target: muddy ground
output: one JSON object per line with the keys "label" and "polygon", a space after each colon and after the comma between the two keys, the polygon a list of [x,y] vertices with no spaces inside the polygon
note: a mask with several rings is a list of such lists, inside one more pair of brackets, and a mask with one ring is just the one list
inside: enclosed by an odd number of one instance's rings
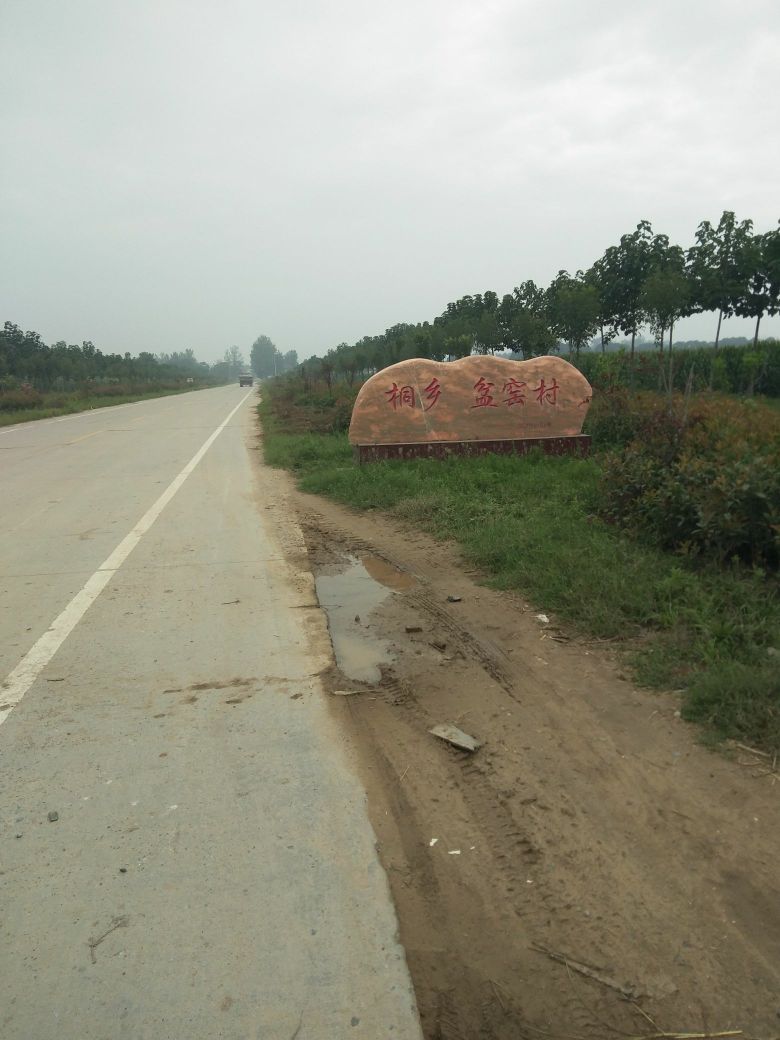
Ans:
{"label": "muddy ground", "polygon": [[[780,1035],[780,788],[766,758],[737,749],[732,758],[701,746],[698,731],[678,719],[675,698],[635,688],[622,674],[614,648],[578,638],[517,596],[491,590],[465,568],[456,550],[378,515],[356,514],[316,497],[293,495],[322,597],[342,605],[329,613],[340,660],[361,682],[335,668],[326,678],[328,689],[360,692],[331,700],[350,743],[357,748],[380,850],[391,884],[426,1037],[439,1040],[644,1036],[683,1031],[709,1034],[733,1029],[764,1040]],[[456,750],[428,733],[433,725],[452,722],[483,743],[475,754]]]}

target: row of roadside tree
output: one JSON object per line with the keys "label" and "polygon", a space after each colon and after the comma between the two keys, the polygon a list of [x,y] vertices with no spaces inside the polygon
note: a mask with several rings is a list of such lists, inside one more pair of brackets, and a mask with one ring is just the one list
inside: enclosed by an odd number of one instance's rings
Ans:
{"label": "row of roadside tree", "polygon": [[642,220],[633,232],[624,235],[587,269],[572,274],[562,269],[546,288],[528,279],[500,298],[494,291],[460,297],[430,322],[394,325],[380,335],[366,336],[354,344],[341,343],[321,357],[310,358],[299,367],[304,381],[314,379],[355,381],[405,358],[424,357],[443,362],[475,354],[502,353],[523,359],[567,349],[573,360],[578,360],[582,351],[606,352],[609,344],[624,336],[626,353],[633,363],[637,339],[643,329],[651,329],[659,355],[671,352],[675,325],[680,319],[703,312],[712,312],[714,349],[718,353],[723,318],[737,316],[754,320],[753,351],[758,351],[760,322],[780,310],[780,227],[755,234],[752,220],[737,220],[733,212],[725,211],[716,225],[704,220],[697,228],[694,243],[686,248],[673,244],[665,234],[655,233],[649,221]]}

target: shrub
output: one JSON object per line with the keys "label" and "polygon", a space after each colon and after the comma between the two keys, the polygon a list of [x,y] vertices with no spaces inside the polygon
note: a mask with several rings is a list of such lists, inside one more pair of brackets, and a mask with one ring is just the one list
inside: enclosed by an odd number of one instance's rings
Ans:
{"label": "shrub", "polygon": [[13,411],[40,407],[44,400],[43,395],[28,385],[23,384],[20,388],[0,391],[0,410],[7,411]]}
{"label": "shrub", "polygon": [[626,446],[606,458],[602,483],[602,517],[627,529],[643,532],[661,547],[723,561],[735,559],[755,567],[777,569],[780,564],[780,413],[752,402],[740,402],[714,396],[696,403],[689,413],[683,400],[651,410],[640,422],[637,436]]}

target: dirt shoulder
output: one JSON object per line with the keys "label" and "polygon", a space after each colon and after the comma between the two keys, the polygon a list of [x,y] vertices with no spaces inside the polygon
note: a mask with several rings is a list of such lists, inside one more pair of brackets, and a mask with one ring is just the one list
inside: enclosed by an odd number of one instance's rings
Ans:
{"label": "dirt shoulder", "polygon": [[[333,697],[331,702],[360,758],[372,820],[395,899],[426,1038],[448,1040],[631,1036],[735,1030],[766,1040],[780,1033],[780,788],[767,773],[766,759],[745,752],[732,761],[699,745],[696,731],[675,716],[675,702],[625,681],[608,646],[576,639],[515,595],[488,589],[463,567],[456,550],[377,514],[356,514],[323,499],[298,493],[293,496],[315,574],[343,570],[350,557],[380,559],[414,578],[405,591],[394,592],[355,625],[388,643],[392,660],[377,684],[351,682],[333,668],[330,689],[362,689],[357,697]],[[474,755],[455,750],[428,734],[432,725],[453,722],[484,743]]]}

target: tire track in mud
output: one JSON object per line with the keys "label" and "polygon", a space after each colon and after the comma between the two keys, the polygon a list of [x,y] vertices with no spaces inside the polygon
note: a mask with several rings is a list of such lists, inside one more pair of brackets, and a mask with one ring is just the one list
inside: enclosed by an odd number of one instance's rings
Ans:
{"label": "tire track in mud", "polygon": [[[493,768],[490,748],[474,756],[428,738],[428,730],[442,718],[433,716],[412,681],[398,674],[394,666],[381,666],[382,680],[369,688],[408,735],[402,757],[394,746],[383,746],[381,733],[374,731],[369,709],[351,702],[349,712],[363,733],[362,747],[378,774],[402,845],[403,870],[390,861],[386,868],[401,875],[400,884],[414,891],[417,908],[427,918],[429,933],[442,944],[435,969],[430,970],[424,950],[410,949],[410,965],[423,965],[419,974],[412,972],[421,1006],[427,1010],[425,1034],[430,1040],[518,1040],[539,1036],[539,1026],[526,1025],[525,1006],[529,987],[552,992],[558,1021],[567,1023],[567,1032],[585,1040],[596,1040],[630,1023],[630,1008],[613,997],[530,949],[535,940],[555,948],[571,931],[576,915],[544,834],[548,827],[526,801],[512,806]],[[437,756],[439,782],[460,800],[475,843],[488,854],[483,880],[473,891],[475,901],[486,901],[505,962],[498,969],[518,978],[496,997],[490,976],[470,972],[469,953],[444,923],[453,910],[452,894],[447,889],[446,867],[428,854],[429,822],[432,816],[430,792],[416,790],[407,794],[399,782],[406,764],[420,751]],[[464,662],[478,669],[517,706],[524,703],[507,654],[456,618],[457,603],[452,609],[432,592],[427,576],[402,565],[392,554],[311,512],[301,520],[313,568],[329,567],[349,556],[369,555],[416,579],[417,585],[403,592],[404,602],[421,616],[426,629],[435,630]],[[402,646],[400,667],[420,667]],[[600,926],[590,940],[608,938]],[[471,975],[468,988],[456,982],[465,974]],[[345,679],[337,674],[334,678],[342,689]],[[579,950],[565,950],[575,958]],[[469,898],[467,887],[459,896]]]}

